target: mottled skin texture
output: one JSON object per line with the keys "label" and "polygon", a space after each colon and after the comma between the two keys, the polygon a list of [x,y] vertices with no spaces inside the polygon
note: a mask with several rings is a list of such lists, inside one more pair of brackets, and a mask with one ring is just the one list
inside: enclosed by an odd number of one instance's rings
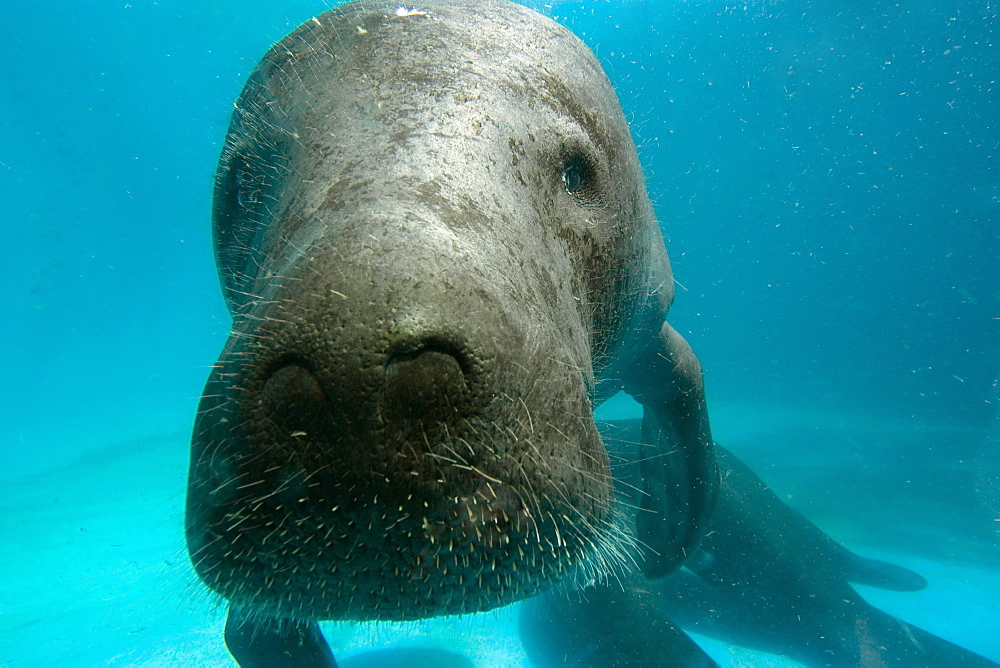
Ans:
{"label": "mottled skin texture", "polygon": [[[523,615],[525,644],[537,665],[712,665],[706,656],[663,615],[648,579],[672,574],[697,548],[708,528],[719,485],[698,363],[686,342],[664,321],[674,293],[670,268],[626,122],[608,80],[591,52],[570,32],[534,12],[503,0],[434,0],[400,16],[397,2],[352,2],[308,22],[272,49],[253,72],[236,106],[217,174],[214,214],[216,258],[234,329],[206,385],[194,431],[187,510],[187,537],[194,568],[207,586],[230,602],[225,641],[241,666],[336,666],[317,620],[402,620],[487,610],[540,594]],[[593,419],[593,407],[623,388],[644,406],[643,437],[628,453],[637,470],[628,506],[616,503],[611,462]]]}

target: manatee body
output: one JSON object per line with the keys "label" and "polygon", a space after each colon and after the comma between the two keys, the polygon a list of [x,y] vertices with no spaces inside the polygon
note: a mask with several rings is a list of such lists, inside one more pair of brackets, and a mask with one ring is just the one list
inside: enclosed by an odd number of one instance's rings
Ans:
{"label": "manatee body", "polygon": [[[253,72],[236,106],[217,174],[213,236],[222,288],[233,318],[232,333],[206,385],[194,431],[187,510],[187,539],[195,570],[207,586],[230,601],[229,647],[243,646],[240,629],[280,652],[316,644],[315,620],[402,620],[487,610],[535,595],[559,583],[585,585],[644,553],[649,574],[670,573],[697,544],[718,486],[697,361],[684,341],[663,322],[674,292],[670,268],[629,131],[611,85],[591,52],[570,31],[522,6],[500,0],[437,1],[407,11],[394,2],[351,2],[307,22],[272,49]],[[636,530],[619,522],[608,458],[594,423],[593,406],[624,388],[643,403],[659,437],[648,449],[646,513]]]}
{"label": "manatee body", "polygon": [[[592,53],[563,26],[506,0],[433,0],[413,8],[366,0],[346,4],[304,24],[269,51],[251,75],[236,106],[218,168],[213,213],[214,244],[222,289],[233,318],[232,333],[208,379],[194,428],[186,516],[188,548],[198,577],[229,603],[225,642],[241,666],[336,666],[318,626],[320,620],[405,620],[488,610],[534,596],[523,617],[525,645],[537,666],[713,665],[711,660],[667,619],[650,579],[670,575],[702,545],[704,536],[757,517],[753,502],[713,515],[720,484],[698,363],[686,342],[664,320],[674,292],[670,268],[628,128],[610,84]],[[642,438],[629,443],[631,501],[616,501],[615,468],[592,417],[595,405],[623,389],[643,405]],[[784,553],[794,573],[809,566]],[[836,632],[850,626],[840,617],[827,623]],[[715,541],[706,547],[724,556],[728,547]]]}
{"label": "manatee body", "polygon": [[[997,664],[871,606],[855,591],[853,583],[904,592],[926,588],[926,579],[900,566],[855,555],[785,503],[747,466],[724,448],[716,445],[716,454],[722,482],[707,534],[681,570],[656,583],[646,584],[654,593],[641,593],[655,608],[684,630],[714,637],[738,645],[787,656],[807,666],[940,668],[987,667]],[[628,461],[628,451],[645,438],[638,420],[627,420],[601,426],[605,442],[613,460]],[[625,502],[635,503],[640,475],[635,464],[616,467],[616,483]]]}

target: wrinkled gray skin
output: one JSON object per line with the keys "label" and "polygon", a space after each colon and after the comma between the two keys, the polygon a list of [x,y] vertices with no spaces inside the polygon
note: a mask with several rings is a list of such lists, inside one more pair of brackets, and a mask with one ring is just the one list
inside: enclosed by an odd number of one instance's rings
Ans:
{"label": "wrinkled gray skin", "polygon": [[[206,385],[194,431],[187,508],[187,537],[194,568],[207,586],[230,602],[225,642],[241,666],[336,666],[317,620],[402,620],[487,610],[537,595],[522,617],[524,643],[537,666],[712,665],[711,661],[663,615],[649,579],[669,575],[697,550],[712,517],[719,483],[697,360],[684,340],[663,321],[674,294],[670,268],[629,132],[611,86],[591,52],[567,30],[531,11],[503,0],[436,0],[398,16],[396,2],[352,2],[304,24],[270,51],[255,70],[237,104],[217,175],[213,231],[222,287],[233,318],[233,331]],[[628,451],[636,471],[627,506],[616,503],[609,455],[593,421],[593,407],[622,388],[644,405],[643,438]],[[730,476],[721,524],[740,525],[763,496],[743,498]],[[750,569],[769,570],[739,544],[714,541],[701,557],[740,554]]]}

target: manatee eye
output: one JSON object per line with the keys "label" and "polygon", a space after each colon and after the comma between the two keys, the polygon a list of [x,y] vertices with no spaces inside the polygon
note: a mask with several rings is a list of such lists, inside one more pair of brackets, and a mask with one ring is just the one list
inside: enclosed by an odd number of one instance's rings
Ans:
{"label": "manatee eye", "polygon": [[234,171],[233,181],[234,185],[236,203],[244,208],[248,208],[250,203],[247,192],[246,193],[247,179],[245,173],[241,169],[237,168]]}
{"label": "manatee eye", "polygon": [[230,163],[231,193],[232,199],[239,209],[249,209],[257,203],[257,185],[247,156],[236,154]]}
{"label": "manatee eye", "polygon": [[587,167],[583,160],[578,158],[573,158],[566,163],[562,174],[563,185],[568,194],[575,195],[579,194],[584,187]]}

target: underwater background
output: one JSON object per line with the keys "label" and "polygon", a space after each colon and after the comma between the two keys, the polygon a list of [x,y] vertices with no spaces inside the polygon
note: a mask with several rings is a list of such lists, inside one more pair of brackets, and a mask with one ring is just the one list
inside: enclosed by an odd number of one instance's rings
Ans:
{"label": "underwater background", "polygon": [[[525,3],[572,28],[599,54],[631,123],[679,287],[669,320],[691,343],[703,364],[715,437],[747,462],[789,503],[858,553],[898,562],[928,577],[929,589],[916,593],[862,591],[876,606],[1000,662],[1000,67],[998,6],[975,0],[861,1],[578,0]],[[202,386],[230,327],[212,260],[210,221],[212,178],[232,107],[247,75],[270,45],[303,21],[333,5],[319,1],[58,0],[0,3],[0,195],[5,315],[0,340],[5,359],[0,422],[0,666],[228,665],[220,634],[225,611],[199,587],[183,549],[183,509],[190,430]],[[464,652],[482,666],[527,666],[506,611],[424,624],[326,629],[339,658],[373,647],[426,646]],[[787,661],[700,638],[722,665],[793,665]],[[636,407],[616,398],[603,415],[630,416]]]}

